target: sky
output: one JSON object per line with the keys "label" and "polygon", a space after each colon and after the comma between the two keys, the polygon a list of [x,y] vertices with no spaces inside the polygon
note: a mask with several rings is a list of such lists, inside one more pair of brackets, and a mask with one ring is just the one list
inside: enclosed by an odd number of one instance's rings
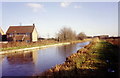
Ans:
{"label": "sky", "polygon": [[38,32],[40,37],[55,37],[56,33],[58,33],[61,28],[66,27],[71,27],[77,34],[81,32],[85,32],[85,34],[89,36],[104,35],[117,36],[118,34],[118,3],[116,2],[3,2],[1,3],[0,4],[0,9],[1,7],[2,11],[0,11],[0,22],[1,20],[0,24],[1,28],[6,32],[9,27],[10,26],[14,26],[18,25],[19,27],[20,23],[22,26],[27,25],[31,25],[34,23]]}

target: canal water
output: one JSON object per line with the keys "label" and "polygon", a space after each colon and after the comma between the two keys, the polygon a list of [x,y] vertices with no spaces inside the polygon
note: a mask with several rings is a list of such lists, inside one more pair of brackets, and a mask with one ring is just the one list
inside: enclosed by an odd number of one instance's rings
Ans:
{"label": "canal water", "polygon": [[0,66],[2,66],[2,76],[32,76],[34,74],[41,73],[52,67],[53,67],[57,64],[61,64],[67,59],[65,58],[76,52],[85,45],[89,44],[89,42],[82,42],[84,43],[71,44],[67,45],[57,46],[46,48],[34,51],[28,52],[23,52],[15,53],[4,55],[1,57],[0,62]]}

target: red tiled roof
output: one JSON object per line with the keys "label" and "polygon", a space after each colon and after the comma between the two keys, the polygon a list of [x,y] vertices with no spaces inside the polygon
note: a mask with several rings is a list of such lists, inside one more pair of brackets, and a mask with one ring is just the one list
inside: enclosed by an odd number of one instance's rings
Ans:
{"label": "red tiled roof", "polygon": [[32,33],[35,26],[10,26],[8,30],[7,29],[7,33]]}

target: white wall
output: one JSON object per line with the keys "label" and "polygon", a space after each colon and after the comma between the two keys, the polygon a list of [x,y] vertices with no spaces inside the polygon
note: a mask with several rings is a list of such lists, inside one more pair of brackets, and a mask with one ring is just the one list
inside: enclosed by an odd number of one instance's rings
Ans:
{"label": "white wall", "polygon": [[35,27],[32,33],[32,40],[33,42],[38,41],[38,34],[36,30],[36,29]]}

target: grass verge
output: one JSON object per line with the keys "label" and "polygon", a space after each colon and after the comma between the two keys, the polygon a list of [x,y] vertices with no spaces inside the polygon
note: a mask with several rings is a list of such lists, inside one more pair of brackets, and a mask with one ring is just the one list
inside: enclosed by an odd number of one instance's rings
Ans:
{"label": "grass verge", "polygon": [[38,77],[44,76],[49,77],[55,77],[59,78],[64,77],[64,76],[69,78],[73,77],[86,78],[108,78],[106,77],[111,78],[120,78],[118,77],[119,73],[119,60],[118,62],[119,54],[119,47],[110,43],[109,43],[105,41],[98,41],[96,42],[92,42],[88,45],[84,47],[84,48],[80,50],[76,53],[72,55],[65,59],[67,60],[62,64],[58,65],[57,65],[54,67],[41,74],[37,74]]}
{"label": "grass verge", "polygon": [[2,47],[0,50],[1,51],[13,50],[26,48],[35,47],[49,45],[53,45],[59,43],[65,43],[69,42],[73,44],[76,43],[88,41],[90,41],[90,39],[87,39],[83,40],[70,41],[58,42],[53,40],[49,40],[39,41],[35,43],[31,43],[21,42],[11,42],[3,45],[3,49]]}

